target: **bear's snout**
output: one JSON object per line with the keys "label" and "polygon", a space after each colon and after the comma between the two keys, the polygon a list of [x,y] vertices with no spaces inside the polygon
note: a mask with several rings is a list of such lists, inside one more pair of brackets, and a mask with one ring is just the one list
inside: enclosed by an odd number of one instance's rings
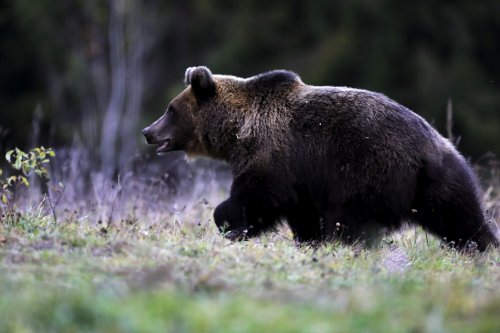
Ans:
{"label": "bear's snout", "polygon": [[156,143],[154,139],[154,137],[151,132],[149,125],[148,127],[144,128],[141,132],[144,136],[148,144],[154,144]]}
{"label": "bear's snout", "polygon": [[166,139],[159,136],[155,130],[150,128],[152,127],[151,126],[147,126],[149,127],[144,128],[141,132],[144,136],[146,140],[147,144],[158,144],[162,143],[167,140]]}
{"label": "bear's snout", "polygon": [[158,145],[156,152],[158,154],[173,150],[172,147],[172,138],[167,135],[162,136],[158,134],[158,129],[153,126],[157,123],[153,123],[153,124],[143,129],[141,133],[145,136],[147,144]]}

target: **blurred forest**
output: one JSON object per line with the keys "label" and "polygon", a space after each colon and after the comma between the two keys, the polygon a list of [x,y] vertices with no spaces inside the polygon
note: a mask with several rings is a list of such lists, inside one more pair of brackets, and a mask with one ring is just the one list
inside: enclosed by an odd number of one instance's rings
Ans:
{"label": "blurred forest", "polygon": [[487,153],[500,153],[500,0],[466,1],[401,1],[339,0],[293,1],[163,0],[72,0],[3,0],[0,4],[0,151],[18,146],[23,148],[41,144],[53,147],[75,145],[86,148],[98,165],[112,173],[138,152],[146,148],[139,132],[141,128],[161,115],[169,100],[182,89],[182,80],[186,67],[205,64],[215,73],[248,76],[272,69],[282,68],[296,71],[308,84],[350,86],[382,92],[423,116],[446,135],[446,106],[453,108],[453,131],[461,151],[475,162]]}

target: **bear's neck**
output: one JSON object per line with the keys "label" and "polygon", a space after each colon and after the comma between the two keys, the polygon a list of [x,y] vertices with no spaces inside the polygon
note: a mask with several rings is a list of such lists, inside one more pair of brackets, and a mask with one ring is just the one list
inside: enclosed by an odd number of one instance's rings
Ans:
{"label": "bear's neck", "polygon": [[203,125],[199,135],[202,144],[204,156],[225,161],[231,163],[232,150],[238,145],[238,140],[237,135],[239,128],[237,117],[236,118],[237,113],[230,110],[220,112],[216,112],[207,115],[207,116],[203,121]]}

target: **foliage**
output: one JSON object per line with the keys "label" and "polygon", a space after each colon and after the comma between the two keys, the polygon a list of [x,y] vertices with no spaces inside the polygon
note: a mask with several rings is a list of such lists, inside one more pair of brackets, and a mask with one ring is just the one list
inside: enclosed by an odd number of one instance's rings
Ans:
{"label": "foliage", "polygon": [[[46,148],[42,146],[31,149],[29,152],[24,152],[18,148],[8,151],[5,157],[9,164],[17,173],[4,179],[0,178],[0,193],[1,205],[7,206],[7,218],[12,216],[14,212],[13,207],[15,199],[15,194],[19,186],[29,187],[30,185],[29,178],[34,174],[38,176],[43,182],[48,182],[50,178],[48,170],[46,166],[50,162],[50,158],[55,156],[55,152],[50,148]],[[3,172],[0,168],[0,177],[2,176]]]}
{"label": "foliage", "polygon": [[[112,77],[114,63],[110,56],[114,33],[109,30],[114,13],[110,4],[119,3],[135,6],[143,21],[153,23],[137,33],[141,40],[148,40],[152,47],[137,52],[147,52],[141,65],[144,80],[143,121],[137,121],[127,137],[160,114],[169,98],[180,89],[183,72],[187,66],[203,64],[212,68],[214,72],[246,76],[274,68],[292,69],[300,73],[304,81],[313,84],[346,85],[383,92],[422,115],[444,132],[446,103],[451,98],[454,112],[454,134],[461,137],[459,148],[476,159],[489,151],[500,154],[500,95],[498,91],[500,40],[500,4],[497,0],[441,2],[427,0],[414,2],[393,0],[374,2],[364,0],[342,1],[226,1],[169,1],[151,0],[141,6],[138,0],[105,2],[93,1],[45,1],[16,0],[3,3],[0,42],[3,51],[0,55],[0,101],[9,112],[2,113],[2,124],[10,129],[10,144],[26,144],[34,106],[40,101],[46,114],[42,122],[43,140],[70,143],[75,133],[92,148],[93,140],[101,139],[94,132],[86,133],[84,124],[100,123],[111,95],[107,94],[115,81],[136,82],[137,75],[117,80]],[[122,45],[134,45],[133,25],[125,20],[119,33],[125,34]],[[122,145],[134,146],[134,140],[127,140]]]}

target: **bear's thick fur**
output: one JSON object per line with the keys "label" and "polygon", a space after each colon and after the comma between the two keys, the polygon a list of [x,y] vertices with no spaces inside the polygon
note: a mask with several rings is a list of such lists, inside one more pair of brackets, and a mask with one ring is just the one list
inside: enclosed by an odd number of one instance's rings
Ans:
{"label": "bear's thick fur", "polygon": [[498,238],[485,221],[477,180],[469,165],[448,140],[444,138],[422,118],[405,107],[379,93],[343,87],[313,86],[304,84],[296,74],[288,71],[273,71],[245,79],[232,76],[213,75],[207,67],[192,67],[187,69],[185,79],[187,88],[170,103],[165,114],[143,131],[148,143],[159,145],[158,152],[183,150],[192,155],[202,155],[227,161],[232,167],[234,179],[229,198],[216,208],[214,214],[215,223],[228,238],[237,239],[255,236],[286,219],[298,241],[307,242],[338,239],[353,243],[372,231],[397,229],[405,221],[418,224],[452,245],[462,248],[472,243],[482,250],[499,244]]}

